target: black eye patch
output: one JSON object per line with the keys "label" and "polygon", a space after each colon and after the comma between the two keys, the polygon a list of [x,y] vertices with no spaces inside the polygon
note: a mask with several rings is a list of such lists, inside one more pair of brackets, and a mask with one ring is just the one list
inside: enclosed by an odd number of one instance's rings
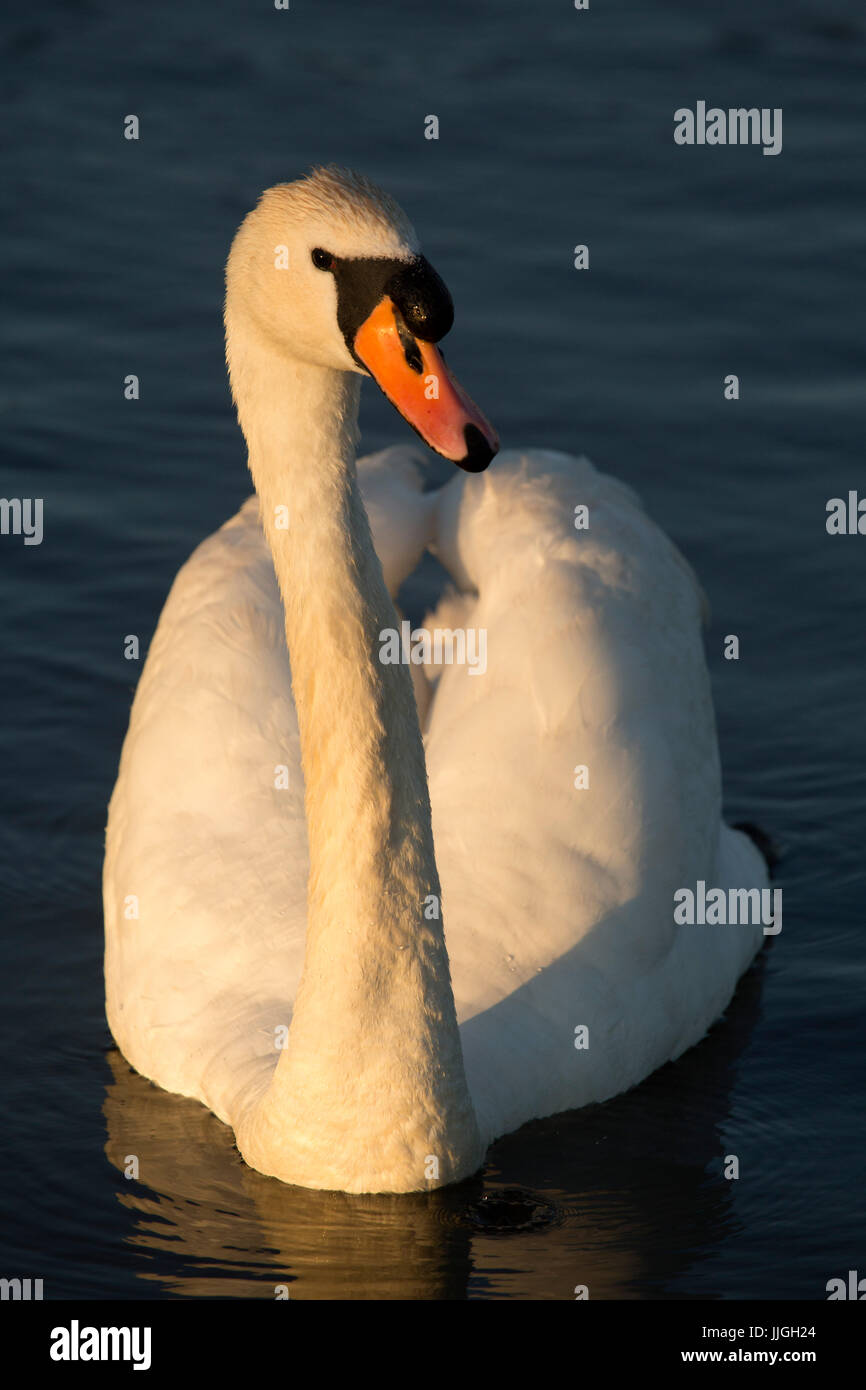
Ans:
{"label": "black eye patch", "polygon": [[[436,342],[448,332],[453,322],[453,304],[446,286],[425,257],[418,256],[409,261],[393,258],[333,258],[332,270],[336,281],[338,298],[338,323],[349,350],[354,353],[354,336],[384,296],[389,296],[399,310],[409,334],[430,342]],[[410,356],[418,357],[413,345],[404,342],[407,361],[414,371],[421,369]]]}

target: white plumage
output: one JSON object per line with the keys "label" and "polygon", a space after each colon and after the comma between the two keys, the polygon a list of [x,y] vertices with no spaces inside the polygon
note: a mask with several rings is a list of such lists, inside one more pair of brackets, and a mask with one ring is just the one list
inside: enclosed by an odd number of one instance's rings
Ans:
{"label": "white plumage", "polygon": [[[723,825],[714,715],[700,638],[702,594],[688,565],[627,488],[582,459],[544,451],[502,453],[485,474],[456,476],[439,492],[423,494],[410,447],[389,449],[357,464],[375,544],[391,597],[429,545],[455,582],[426,626],[485,630],[487,672],[456,665],[413,671],[421,716],[448,956],[475,1131],[448,1033],[448,967],[430,966],[432,984],[419,984],[412,924],[378,918],[374,884],[359,927],[352,895],[366,872],[365,797],[340,823],[340,789],[331,773],[307,810],[287,639],[315,729],[345,724],[350,741],[369,713],[345,683],[362,661],[343,632],[325,631],[311,590],[330,575],[334,528],[316,532],[315,456],[294,472],[275,485],[277,453],[291,455],[291,432],[266,416],[253,387],[242,402],[234,363],[232,375],[259,495],[194,552],[171,589],[139,683],[110,812],[105,872],[106,976],[109,1023],[132,1065],[167,1089],[197,1098],[235,1128],[243,1155],[263,1171],[310,1186],[399,1191],[437,1185],[472,1172],[489,1141],[528,1120],[609,1098],[697,1042],[723,1010],[761,941],[761,926],[676,926],[673,893],[702,879],[717,887],[764,887],[766,867],[749,839]],[[282,1049],[304,965],[310,864],[307,814],[352,864],[310,964],[304,1020]],[[285,554],[266,512],[284,492],[296,503]],[[406,869],[422,932],[440,930],[424,916],[428,894]],[[321,397],[299,388],[278,409],[298,416]],[[272,396],[278,387],[250,361],[247,379]],[[364,777],[401,776],[364,755]],[[415,1017],[428,1040],[416,1062],[411,1039]],[[334,430],[351,434],[351,409],[336,415]],[[589,508],[589,528],[573,526],[578,504]],[[575,768],[588,768],[589,788],[575,788]],[[580,1025],[588,1027],[588,1048],[573,1045]],[[253,414],[270,442],[257,448]],[[431,1099],[441,1074],[449,1100]],[[344,523],[363,547],[363,523]],[[382,758],[400,757],[396,734]]]}

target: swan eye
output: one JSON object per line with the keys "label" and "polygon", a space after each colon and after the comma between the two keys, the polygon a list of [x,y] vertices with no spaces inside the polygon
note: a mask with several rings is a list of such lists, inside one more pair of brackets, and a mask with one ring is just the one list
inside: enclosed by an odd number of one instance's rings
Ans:
{"label": "swan eye", "polygon": [[335,262],[335,257],[326,251],[320,248],[314,248],[311,254],[311,257],[314,265],[321,270],[330,270],[334,268]]}

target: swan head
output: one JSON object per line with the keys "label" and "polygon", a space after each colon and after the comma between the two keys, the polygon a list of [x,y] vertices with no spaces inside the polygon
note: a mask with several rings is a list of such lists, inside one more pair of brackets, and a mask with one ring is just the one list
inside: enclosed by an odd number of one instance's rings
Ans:
{"label": "swan head", "polygon": [[229,257],[226,280],[227,349],[231,363],[233,338],[240,323],[255,330],[275,352],[324,368],[372,376],[386,396],[429,447],[473,473],[484,469],[499,449],[495,431],[450,372],[437,345],[453,324],[453,306],[447,287],[420,251],[412,226],[396,202],[362,175],[332,167],[315,170],[302,180],[269,188],[239,228]]}

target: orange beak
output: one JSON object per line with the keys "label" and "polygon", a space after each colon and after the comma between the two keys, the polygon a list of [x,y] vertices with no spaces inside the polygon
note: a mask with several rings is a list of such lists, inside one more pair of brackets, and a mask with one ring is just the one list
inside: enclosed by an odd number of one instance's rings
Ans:
{"label": "orange beak", "polygon": [[483,471],[498,450],[499,442],[494,429],[451,373],[437,347],[414,336],[406,326],[392,299],[386,294],[356,332],[354,343],[355,356],[371,374],[385,395],[431,449],[471,472]]}

